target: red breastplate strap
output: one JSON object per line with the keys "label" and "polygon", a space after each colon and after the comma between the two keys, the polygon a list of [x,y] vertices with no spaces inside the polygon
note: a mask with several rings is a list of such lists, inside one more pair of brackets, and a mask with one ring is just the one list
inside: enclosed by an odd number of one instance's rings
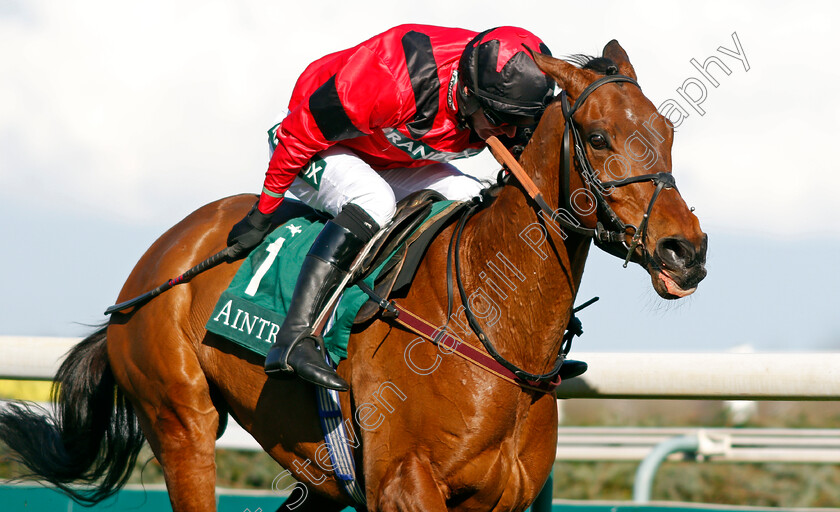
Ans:
{"label": "red breastplate strap", "polygon": [[559,374],[552,382],[540,382],[528,381],[517,378],[511,371],[505,368],[497,362],[487,353],[462,341],[447,331],[443,331],[401,306],[395,301],[390,301],[385,309],[394,315],[393,320],[425,339],[437,345],[442,345],[447,352],[453,353],[491,373],[505,380],[523,388],[543,393],[553,393],[561,381]]}

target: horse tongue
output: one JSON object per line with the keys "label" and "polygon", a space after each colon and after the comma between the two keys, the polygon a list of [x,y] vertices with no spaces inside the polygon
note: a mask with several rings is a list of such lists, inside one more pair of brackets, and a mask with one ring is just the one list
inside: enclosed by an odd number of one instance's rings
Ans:
{"label": "horse tongue", "polygon": [[686,290],[682,289],[673,279],[664,272],[660,271],[658,276],[663,282],[665,286],[668,293],[681,298],[689,295],[693,293],[696,289],[696,287]]}

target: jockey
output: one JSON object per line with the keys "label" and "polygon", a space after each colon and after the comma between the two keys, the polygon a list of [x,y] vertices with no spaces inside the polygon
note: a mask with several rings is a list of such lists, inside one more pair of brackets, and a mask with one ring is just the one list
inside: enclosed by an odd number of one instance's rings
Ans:
{"label": "jockey", "polygon": [[305,380],[331,389],[348,390],[348,384],[332,369],[310,335],[314,321],[350,270],[355,258],[393,216],[397,201],[417,190],[432,189],[452,200],[467,200],[479,194],[484,185],[447,162],[479,153],[485,146],[484,140],[495,135],[513,137],[518,127],[533,126],[555,91],[553,81],[539,70],[526,48],[551,54],[541,40],[523,28],[501,27],[478,33],[462,29],[402,24],[351,48],[328,55],[310,64],[295,84],[287,116],[268,132],[272,153],[261,196],[247,216],[233,227],[226,242],[239,257],[259,244],[271,229],[271,215],[279,206],[287,189],[310,206],[331,215],[305,258],[284,323],[266,359],[265,370],[269,377],[294,372]]}

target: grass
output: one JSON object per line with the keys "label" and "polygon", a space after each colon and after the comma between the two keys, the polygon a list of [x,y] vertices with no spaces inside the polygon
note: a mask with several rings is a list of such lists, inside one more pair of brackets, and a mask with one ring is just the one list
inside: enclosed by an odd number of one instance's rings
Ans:
{"label": "grass", "polygon": [[[829,464],[747,464],[700,462],[664,462],[657,472],[652,493],[653,500],[680,501],[756,506],[795,507],[840,507],[840,468]],[[575,400],[562,402],[563,426],[709,427],[840,428],[840,402],[757,402],[755,412],[745,423],[734,424],[723,402],[716,401]],[[555,464],[554,498],[579,499],[627,500],[632,498],[633,481],[638,462],[564,462]]]}
{"label": "grass", "polygon": [[[840,507],[840,469],[831,465],[801,464],[742,464],[667,462],[660,467],[655,480],[652,495],[653,500],[695,502],[740,505],[786,507]],[[570,499],[631,500],[633,481],[638,464],[626,462],[555,463],[554,482],[554,498]]]}
{"label": "grass", "polygon": [[[664,462],[657,473],[653,490],[653,500],[663,500],[760,506],[793,507],[840,507],[840,468],[827,464],[757,464]],[[574,400],[562,402],[563,426],[698,426],[714,427],[734,426],[720,401]],[[564,462],[555,464],[554,497],[570,499],[631,500],[634,475],[638,464],[633,462]],[[837,428],[840,424],[840,402],[758,402],[755,414],[742,427]],[[217,450],[217,486],[232,488],[270,490],[273,481],[283,470],[263,452],[246,452],[230,450]],[[162,469],[146,446],[129,483],[163,484]],[[0,478],[10,478],[21,474],[23,468],[13,461],[5,446],[0,445]]]}

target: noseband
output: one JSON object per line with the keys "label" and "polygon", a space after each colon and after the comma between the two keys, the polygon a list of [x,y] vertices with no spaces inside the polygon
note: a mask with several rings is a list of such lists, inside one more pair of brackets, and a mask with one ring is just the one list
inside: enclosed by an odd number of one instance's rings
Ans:
{"label": "noseband", "polygon": [[[600,181],[585,152],[583,140],[574,121],[573,116],[592,92],[604,84],[616,82],[627,82],[640,87],[634,79],[624,75],[610,75],[597,80],[586,87],[571,107],[565,90],[561,91],[560,100],[565,122],[563,138],[562,185],[561,196],[563,207],[570,213],[574,211],[571,202],[570,177],[573,157],[577,161],[584,186],[595,199],[598,219],[595,229],[566,225],[571,223],[562,222],[564,226],[580,234],[592,237],[597,245],[609,253],[619,257],[624,257],[624,268],[628,263],[638,245],[644,246],[650,216],[654,203],[663,189],[676,189],[675,181],[672,174],[663,172],[630,177],[623,179],[604,182]],[[606,190],[651,180],[656,186],[640,225],[625,224],[609,205],[604,197]],[[627,235],[633,235],[630,244],[626,242]],[[574,139],[574,152],[571,151],[571,139]]]}

